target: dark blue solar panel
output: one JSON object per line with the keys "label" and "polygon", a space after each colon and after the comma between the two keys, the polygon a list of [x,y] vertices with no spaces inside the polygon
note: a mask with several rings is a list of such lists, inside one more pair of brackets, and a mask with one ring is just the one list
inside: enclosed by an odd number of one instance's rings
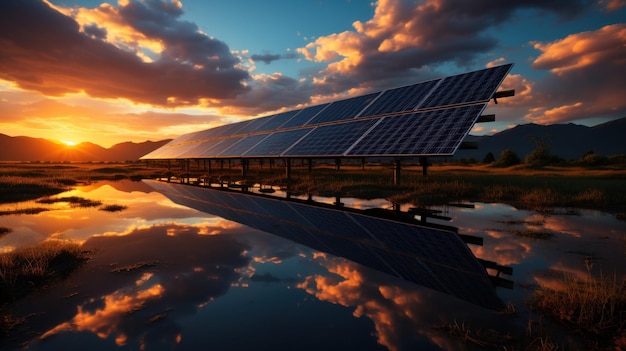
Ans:
{"label": "dark blue solar panel", "polygon": [[432,94],[425,99],[424,103],[417,107],[420,109],[426,108],[453,105],[462,103],[479,102],[485,102],[492,98],[495,91],[509,71],[512,65],[505,65],[496,67],[444,78]]}
{"label": "dark blue solar panel", "polygon": [[287,122],[301,110],[293,110],[295,111],[290,111],[274,115],[269,121],[253,132],[269,131],[278,129],[286,122]]}
{"label": "dark blue solar panel", "polygon": [[212,141],[206,142],[206,149],[200,151],[199,155],[193,157],[216,157],[233,145],[237,142],[243,139],[241,136],[237,138],[231,138]]}
{"label": "dark blue solar panel", "polygon": [[273,133],[263,140],[263,142],[257,145],[242,156],[278,156],[312,129],[313,128],[305,128],[299,129]]}
{"label": "dark blue solar panel", "polygon": [[481,104],[448,109],[399,115],[385,118],[349,151],[347,155],[431,155],[435,154],[448,155],[454,152],[473,125],[476,119],[482,111],[485,105]]}
{"label": "dark blue solar panel", "polygon": [[289,156],[309,156],[326,155],[330,156],[341,155],[365,133],[378,120],[371,119],[323,126],[319,126],[298,143],[285,154]]}
{"label": "dark blue solar panel", "polygon": [[369,106],[367,108],[360,116],[372,116],[413,110],[424,98],[432,89],[439,80],[435,80],[408,86],[392,89],[386,91]]}
{"label": "dark blue solar panel", "polygon": [[247,136],[237,143],[233,145],[220,154],[219,156],[223,157],[228,156],[240,156],[244,154],[248,150],[255,146],[258,143],[268,136],[268,134],[259,134]]}
{"label": "dark blue solar panel", "polygon": [[302,110],[290,120],[284,124],[283,124],[281,128],[288,128],[301,126],[305,125],[308,121],[325,108],[331,103],[327,103],[325,104],[317,105],[308,107]]}
{"label": "dark blue solar panel", "polygon": [[306,124],[309,125],[335,121],[349,119],[355,117],[370,103],[381,93],[379,92],[369,94],[348,99],[333,102],[325,109],[318,114]]}
{"label": "dark blue solar panel", "polygon": [[261,128],[263,124],[264,124],[271,120],[274,116],[275,115],[271,115],[271,116],[262,117],[260,118],[252,119],[249,124],[246,125],[242,128],[236,131],[236,134],[246,134],[254,132]]}

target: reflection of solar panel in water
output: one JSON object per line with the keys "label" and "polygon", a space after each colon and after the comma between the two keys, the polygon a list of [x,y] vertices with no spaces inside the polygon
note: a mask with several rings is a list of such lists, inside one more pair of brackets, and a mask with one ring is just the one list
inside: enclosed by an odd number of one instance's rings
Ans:
{"label": "reflection of solar panel in water", "polygon": [[309,125],[335,121],[349,119],[357,116],[376,96],[380,94],[380,92],[378,92],[344,100],[336,101],[332,103],[325,109],[318,114],[311,120],[307,124]]}
{"label": "reflection of solar panel in water", "polygon": [[363,137],[347,154],[356,156],[361,155],[451,155],[458,147],[485,105],[471,105],[462,107],[407,114],[385,118],[372,130]]}
{"label": "reflection of solar panel in water", "polygon": [[301,141],[285,153],[285,155],[294,156],[316,156],[321,155],[328,156],[341,155],[362,135],[373,125],[376,123],[376,120],[362,120],[348,123],[321,126],[317,127]]}
{"label": "reflection of solar panel in water", "polygon": [[263,140],[263,143],[257,145],[246,153],[244,156],[271,157],[276,157],[283,153],[286,149],[301,138],[313,128],[308,128],[306,129],[298,129],[287,131],[273,133]]}
{"label": "reflection of solar panel in water", "polygon": [[234,221],[307,245],[311,248],[346,258],[352,261],[439,291],[453,295],[479,305],[491,308],[502,308],[502,303],[498,298],[485,270],[466,245],[452,229],[439,229],[374,217],[364,212],[345,211],[311,203],[306,203],[244,193],[152,181],[145,182],[175,202]]}
{"label": "reflection of solar panel in water", "polygon": [[416,108],[418,105],[432,89],[439,80],[436,80],[388,90],[383,92],[381,96],[376,99],[360,116],[370,116],[386,114],[405,111],[410,111]]}

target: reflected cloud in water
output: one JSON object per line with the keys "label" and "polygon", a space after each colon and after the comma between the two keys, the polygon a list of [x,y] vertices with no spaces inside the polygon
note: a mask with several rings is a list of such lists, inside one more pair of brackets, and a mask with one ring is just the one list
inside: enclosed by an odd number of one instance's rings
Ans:
{"label": "reflected cloud in water", "polygon": [[[296,217],[268,223],[251,221],[258,229],[235,222],[235,217],[243,223],[256,219],[255,214],[269,215],[268,208],[256,207],[236,217],[229,216],[224,206],[215,208],[216,212],[200,211],[175,203],[143,182],[94,183],[57,196],[77,196],[128,207],[124,211],[111,213],[92,208],[74,208],[58,203],[40,214],[2,216],[3,224],[15,230],[0,240],[0,250],[7,250],[56,237],[78,241],[93,252],[91,260],[64,281],[14,304],[9,311],[12,316],[27,318],[11,340],[0,340],[0,346],[13,347],[25,343],[30,350],[87,349],[126,349],[159,350],[182,349],[248,349],[261,348],[315,350],[323,349],[396,350],[434,349],[463,350],[466,346],[434,328],[444,321],[461,321],[487,329],[509,331],[517,327],[515,321],[503,318],[494,311],[380,271],[357,259],[341,258],[339,254],[357,248],[379,250],[367,257],[395,257],[378,247],[373,237],[339,241],[345,246],[328,248],[336,254],[321,251],[333,241],[320,239],[339,224],[334,216],[321,216],[319,212],[302,209],[304,224],[294,227]],[[626,225],[609,215],[594,211],[581,211],[580,216],[539,214],[499,204],[476,204],[476,209],[446,208],[452,225],[459,227],[459,232],[484,238],[483,246],[468,245],[476,257],[514,266],[516,283],[555,284],[545,272],[556,268],[581,276],[588,274],[585,257],[593,257],[591,272],[614,270],[623,275]],[[547,241],[517,236],[511,231],[525,229],[548,231],[554,235]],[[496,289],[496,293],[506,302],[521,302],[523,291]],[[306,234],[309,245],[271,233],[273,229],[282,235]],[[384,199],[353,203],[366,208],[385,205]],[[327,223],[316,230],[310,215]],[[32,207],[39,204],[28,202],[11,206]]]}

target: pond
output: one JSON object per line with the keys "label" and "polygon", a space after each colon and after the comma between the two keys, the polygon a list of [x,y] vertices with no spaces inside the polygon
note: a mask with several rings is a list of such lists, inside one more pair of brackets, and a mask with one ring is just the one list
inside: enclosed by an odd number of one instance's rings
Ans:
{"label": "pond", "polygon": [[[61,282],[17,301],[8,308],[12,317],[24,319],[13,335],[0,340],[0,346],[7,349],[54,350],[64,348],[102,350],[183,350],[200,349],[347,350],[466,350],[467,342],[450,334],[450,325],[457,323],[502,333],[524,330],[532,316],[524,307],[530,287],[556,284],[555,271],[581,276],[626,275],[626,223],[607,213],[580,209],[556,209],[549,214],[520,210],[504,204],[473,203],[473,208],[450,206],[438,208],[440,216],[450,220],[427,220],[443,230],[434,243],[415,237],[416,248],[437,254],[420,253],[409,258],[424,271],[414,277],[407,273],[408,241],[401,241],[400,227],[390,231],[399,235],[395,244],[381,243],[379,224],[358,213],[346,214],[346,207],[368,210],[393,206],[384,200],[340,199],[344,208],[333,208],[336,198],[314,198],[327,206],[323,208],[275,200],[261,202],[212,189],[198,194],[192,186],[153,182],[116,181],[87,184],[54,197],[79,197],[127,207],[119,212],[102,211],[97,207],[79,207],[63,201],[44,205],[33,201],[0,205],[0,210],[43,207],[48,210],[34,214],[0,216],[0,225],[14,230],[0,239],[0,251],[5,252],[53,238],[77,241],[93,253],[90,260]],[[514,269],[512,275],[503,277],[514,282],[513,288],[498,287],[485,292],[482,278],[473,271],[467,257],[475,257]],[[461,249],[447,232],[447,226],[457,227],[459,233],[483,239],[482,245],[468,244]],[[362,228],[372,236],[345,240],[350,228]],[[516,315],[504,316],[495,306],[516,306]]]}

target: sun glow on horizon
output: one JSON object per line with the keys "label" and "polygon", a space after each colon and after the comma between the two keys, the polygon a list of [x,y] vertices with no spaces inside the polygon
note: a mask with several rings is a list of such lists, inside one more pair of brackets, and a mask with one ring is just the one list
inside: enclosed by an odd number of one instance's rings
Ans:
{"label": "sun glow on horizon", "polygon": [[67,140],[61,140],[62,143],[67,146],[70,147],[77,145],[77,143],[73,141]]}

